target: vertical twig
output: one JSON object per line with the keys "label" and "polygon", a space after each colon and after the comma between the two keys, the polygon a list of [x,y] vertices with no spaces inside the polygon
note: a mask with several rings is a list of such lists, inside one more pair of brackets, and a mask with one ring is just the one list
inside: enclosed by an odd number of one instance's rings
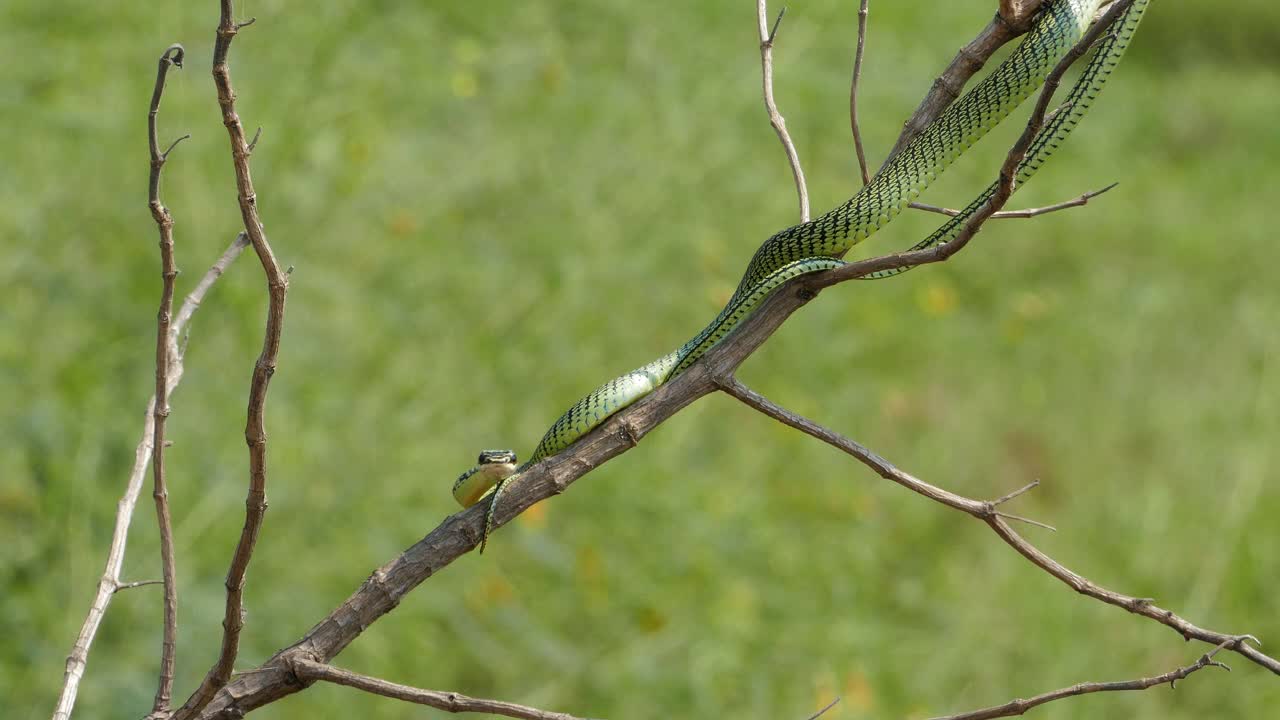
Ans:
{"label": "vertical twig", "polygon": [[864,186],[870,183],[870,176],[862,139],[857,109],[857,98],[862,69],[869,8],[869,0],[861,0],[858,16],[858,31],[854,67],[851,81],[849,105],[850,109],[850,122],[859,166]]}
{"label": "vertical twig", "polygon": [[262,350],[255,364],[250,385],[245,435],[249,451],[250,482],[246,500],[245,522],[226,577],[226,599],[220,655],[197,689],[174,717],[188,717],[204,707],[230,679],[238,653],[240,634],[243,627],[243,592],[247,573],[266,509],[267,435],[265,429],[265,403],[270,380],[276,369],[287,291],[287,278],[276,259],[262,228],[249,166],[249,158],[252,151],[235,108],[235,97],[227,61],[230,46],[239,30],[253,23],[254,18],[242,23],[234,22],[232,0],[220,0],[220,17],[214,49],[212,72],[224,124],[228,130],[243,225],[262,266],[267,283],[269,302]]}
{"label": "vertical twig", "polygon": [[773,93],[772,49],[779,25],[785,13],[785,6],[779,13],[772,27],[768,26],[766,0],[757,0],[757,13],[762,69],[762,78],[764,102],[771,124],[783,146],[791,168],[799,199],[801,222],[808,222],[810,218],[810,210],[805,179],[797,152],[786,128],[784,119],[777,109]]}
{"label": "vertical twig", "polygon": [[162,169],[170,152],[185,136],[179,138],[162,153],[158,143],[157,118],[168,70],[172,66],[181,68],[185,53],[181,45],[175,44],[165,50],[160,58],[148,116],[148,133],[150,157],[149,208],[158,228],[162,273],[162,293],[157,319],[154,417],[152,446],[153,492],[159,530],[163,584],[164,588],[162,653],[158,684],[152,711],[155,716],[167,714],[170,706],[176,655],[177,609],[176,564],[165,474],[164,453],[166,447],[165,426],[170,410],[168,395],[168,373],[171,360],[170,343],[174,284],[178,272],[174,258],[173,219],[169,211],[160,201],[159,186]]}
{"label": "vertical twig", "polygon": [[[144,427],[135,452],[135,458],[124,493],[118,502],[114,530],[103,573],[98,583],[97,592],[66,662],[63,687],[52,715],[53,720],[68,720],[74,707],[80,683],[87,665],[88,654],[114,593],[136,583],[121,583],[120,576],[127,544],[128,532],[152,454],[155,418],[154,409],[156,399],[154,394],[149,401],[144,416]],[[207,272],[187,297],[176,315],[171,328],[171,364],[167,374],[167,392],[172,393],[180,381],[184,371],[183,361],[184,349],[175,342],[212,286],[249,243],[242,232]]]}

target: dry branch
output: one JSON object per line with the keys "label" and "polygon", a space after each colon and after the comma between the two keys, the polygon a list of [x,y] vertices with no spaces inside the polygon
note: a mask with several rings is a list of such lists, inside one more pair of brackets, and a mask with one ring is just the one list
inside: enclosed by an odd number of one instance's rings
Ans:
{"label": "dry branch", "polygon": [[1156,676],[1127,681],[1105,682],[1085,682],[1025,699],[1016,699],[1003,705],[936,718],[932,720],[989,720],[993,718],[1020,716],[1035,707],[1055,701],[1077,696],[1101,692],[1140,691],[1168,683],[1172,689],[1175,683],[1204,668],[1212,666],[1230,670],[1228,666],[1212,658],[1227,646],[1224,642],[1203,655],[1195,662]]}
{"label": "dry branch", "polygon": [[265,403],[270,380],[276,368],[284,315],[287,280],[263,231],[249,167],[251,149],[236,111],[235,100],[227,59],[231,44],[238,31],[254,21],[235,23],[231,0],[220,0],[220,17],[215,44],[212,71],[224,124],[228,130],[242,220],[246,232],[264,271],[269,300],[263,347],[254,367],[250,386],[245,436],[249,451],[250,482],[246,500],[245,522],[231,562],[226,581],[226,598],[221,649],[217,660],[197,689],[174,717],[185,718],[196,714],[230,678],[238,652],[244,612],[243,595],[246,575],[266,509],[267,435],[265,429]]}
{"label": "dry branch", "polygon": [[527,720],[581,720],[574,716],[501,701],[471,697],[455,692],[445,692],[416,688],[356,673],[327,664],[303,659],[295,659],[292,667],[297,677],[305,682],[323,681],[353,688],[381,696],[435,708],[449,713],[486,713]]}
{"label": "dry branch", "polygon": [[808,222],[810,218],[810,208],[805,178],[797,152],[786,128],[785,120],[779,112],[774,99],[773,88],[772,50],[779,26],[785,13],[785,6],[779,13],[772,27],[768,26],[766,0],[757,0],[757,17],[762,69],[762,79],[764,103],[771,124],[784,148],[791,169],[799,200],[801,222]]}
{"label": "dry branch", "polygon": [[[990,219],[1027,219],[1058,211],[1087,205],[1089,201],[1115,188],[1119,183],[1113,183],[1100,189],[1086,192],[1072,199],[1045,206],[1014,210],[1001,211],[993,214]],[[916,202],[912,202],[909,207],[952,217],[960,216],[961,211],[955,209],[942,207]]]}
{"label": "dry branch", "polygon": [[171,330],[174,283],[178,273],[174,258],[173,219],[168,209],[160,202],[159,189],[162,170],[169,154],[185,136],[178,138],[165,152],[160,150],[158,141],[157,118],[168,70],[171,66],[181,68],[185,54],[181,45],[175,44],[166,49],[160,58],[148,115],[148,132],[150,159],[149,207],[159,232],[159,246],[161,258],[162,291],[157,320],[153,438],[152,442],[153,496],[156,509],[160,543],[162,574],[164,588],[162,649],[158,685],[152,709],[153,715],[167,714],[170,705],[176,656],[177,612],[176,566],[164,464],[166,419],[170,413],[167,378],[171,359]]}
{"label": "dry branch", "polygon": [[[80,683],[87,665],[88,654],[114,593],[122,589],[155,583],[151,581],[124,583],[119,580],[125,554],[129,527],[152,454],[155,418],[154,411],[156,400],[154,394],[147,404],[143,430],[135,452],[135,458],[124,493],[118,502],[115,524],[104,571],[84,622],[66,662],[63,686],[52,716],[53,720],[68,720],[74,707]],[[184,301],[173,321],[170,336],[171,348],[166,391],[171,394],[182,379],[184,350],[176,341],[213,285],[249,243],[242,232],[206,273]]]}
{"label": "dry branch", "polygon": [[869,0],[861,0],[858,15],[858,26],[855,59],[850,88],[850,97],[849,104],[851,129],[855,145],[855,149],[863,185],[869,184],[871,178],[861,135],[857,107],[857,98],[863,63],[869,6]]}

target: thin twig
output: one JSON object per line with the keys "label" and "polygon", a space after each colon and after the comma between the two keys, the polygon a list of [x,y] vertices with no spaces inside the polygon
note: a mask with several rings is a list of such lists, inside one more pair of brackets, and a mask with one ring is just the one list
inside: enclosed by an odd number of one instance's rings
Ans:
{"label": "thin twig", "polygon": [[[1019,210],[1003,210],[992,214],[991,219],[1027,219],[1058,211],[1087,205],[1089,201],[1117,187],[1119,183],[1113,183],[1100,189],[1086,192],[1070,200],[1064,201],[1050,205]],[[955,217],[961,214],[961,210],[931,205],[914,201],[908,205],[914,209]]]}
{"label": "thin twig", "polygon": [[807,720],[818,720],[841,701],[841,698],[837,696],[831,702],[807,718]]}
{"label": "thin twig", "polygon": [[255,364],[250,385],[245,437],[249,450],[250,481],[246,501],[245,522],[226,577],[226,600],[221,648],[218,658],[197,689],[175,716],[179,719],[192,716],[205,706],[230,678],[237,658],[244,614],[243,595],[246,575],[266,509],[267,435],[265,429],[265,403],[270,380],[276,369],[284,316],[287,280],[263,231],[249,168],[250,150],[241,121],[236,112],[235,99],[227,59],[231,44],[238,31],[254,21],[234,22],[232,0],[220,0],[220,17],[215,44],[212,71],[224,124],[228,130],[243,225],[264,270],[269,297],[268,309],[262,350]]}
{"label": "thin twig", "polygon": [[1280,661],[1264,655],[1246,641],[1258,642],[1252,636],[1222,633],[1203,629],[1154,604],[1151,599],[1127,596],[1102,587],[1055,561],[1019,535],[1005,522],[1003,514],[996,509],[999,504],[1026,491],[1031,485],[994,501],[979,501],[956,494],[917,478],[853,440],[777,405],[747,387],[728,371],[721,371],[713,379],[719,389],[765,415],[818,439],[854,457],[882,477],[939,503],[965,513],[988,524],[999,537],[1030,562],[1082,594],[1154,620],[1175,630],[1186,639],[1222,644],[1280,676]]}
{"label": "thin twig", "polygon": [[860,128],[857,107],[857,98],[863,63],[868,14],[869,10],[869,0],[861,0],[858,16],[858,28],[854,67],[851,81],[849,107],[851,128],[863,184],[869,184],[871,178],[864,149]]}
{"label": "thin twig", "polygon": [[147,580],[145,581],[137,581],[117,584],[116,589],[117,592],[124,590],[153,585],[164,585],[164,580]]}
{"label": "thin twig", "polygon": [[368,693],[430,707],[452,713],[476,712],[530,720],[580,720],[574,716],[496,700],[470,697],[456,692],[445,692],[416,688],[349,671],[327,664],[304,659],[293,660],[293,670],[302,681],[323,681],[362,690]]}
{"label": "thin twig", "polygon": [[171,361],[171,331],[174,285],[178,272],[174,258],[173,217],[160,200],[159,188],[162,169],[170,153],[182,138],[177,139],[162,153],[158,147],[157,118],[168,70],[171,66],[181,68],[185,53],[182,45],[174,44],[165,50],[159,58],[156,78],[148,114],[148,133],[150,156],[149,207],[159,232],[159,246],[161,259],[162,291],[157,318],[157,329],[155,359],[155,394],[152,448],[153,494],[159,531],[162,575],[164,588],[162,649],[158,685],[152,708],[153,715],[166,715],[170,706],[176,658],[177,612],[176,563],[165,473],[165,428],[170,409],[168,394],[168,374]]}
{"label": "thin twig", "polygon": [[[87,665],[88,654],[114,593],[126,586],[119,579],[125,555],[129,528],[152,455],[155,417],[154,410],[156,399],[154,394],[148,402],[144,416],[144,425],[124,493],[118,502],[114,529],[104,570],[85,620],[65,664],[63,687],[52,715],[53,720],[68,720],[74,707],[80,683]],[[182,333],[194,313],[215,282],[248,245],[242,233],[206,273],[181,306],[172,323],[171,339]],[[184,372],[183,358],[186,352],[175,344],[167,377],[167,392],[172,393],[179,383]]]}
{"label": "thin twig", "polygon": [[1206,667],[1219,667],[1229,671],[1229,667],[1213,658],[1229,644],[1220,643],[1193,663],[1156,676],[1126,681],[1081,683],[1024,699],[1016,699],[998,706],[936,718],[932,720],[987,720],[994,718],[1018,716],[1035,707],[1066,698],[1099,692],[1140,691],[1168,683],[1172,689],[1176,682]]}
{"label": "thin twig", "polygon": [[764,102],[771,124],[784,148],[791,169],[799,200],[801,222],[808,222],[810,218],[810,207],[804,175],[797,152],[786,128],[785,120],[779,112],[774,99],[773,84],[772,50],[778,28],[785,11],[785,7],[779,13],[771,29],[767,21],[767,13],[766,0],[757,0],[757,14],[762,70],[762,78]]}

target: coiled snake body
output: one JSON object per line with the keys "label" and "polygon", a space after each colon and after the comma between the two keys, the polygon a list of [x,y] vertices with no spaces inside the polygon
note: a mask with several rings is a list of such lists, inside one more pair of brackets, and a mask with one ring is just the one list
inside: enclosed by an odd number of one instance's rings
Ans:
{"label": "coiled snake body", "polygon": [[[526,462],[518,468],[512,451],[482,451],[478,465],[460,476],[453,486],[453,495],[464,508],[491,497],[485,532],[486,540],[502,485],[530,465],[561,451],[613,415],[684,371],[751,314],[773,290],[797,276],[843,266],[840,256],[892,220],[946,168],[1038,88],[1056,64],[1081,38],[1105,0],[1049,0],[1022,43],[998,68],[952,104],[906,146],[849,201],[815,219],[778,232],[763,243],[752,258],[732,298],[711,323],[675,351],[608,382],[578,401],[554,422]],[[1044,124],[1017,169],[1015,189],[1037,170],[1078,123],[1126,49],[1150,0],[1136,0],[1098,43],[1094,55],[1071,90],[1060,111]],[[996,190],[993,184],[956,216],[911,249],[920,249],[950,241]],[[890,269],[867,277],[885,277],[903,271]]]}

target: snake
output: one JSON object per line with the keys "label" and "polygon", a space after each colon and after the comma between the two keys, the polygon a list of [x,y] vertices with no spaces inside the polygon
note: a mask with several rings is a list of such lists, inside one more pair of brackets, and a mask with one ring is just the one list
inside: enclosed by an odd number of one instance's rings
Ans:
{"label": "snake", "polygon": [[[993,71],[955,101],[894,156],[849,200],[821,216],[775,233],[756,250],[728,303],[708,325],[672,352],[607,382],[577,401],[552,424],[525,463],[519,464],[512,450],[483,450],[475,466],[458,476],[451,492],[464,509],[489,499],[480,549],[484,551],[502,490],[530,466],[564,450],[612,416],[687,370],[755,311],[778,288],[796,277],[842,267],[844,254],[895,218],[958,158],[1041,86],[1055,66],[1080,41],[1107,0],[1050,0],[1043,4],[1020,45]],[[1014,191],[1038,170],[1078,124],[1123,56],[1150,0],[1134,0],[1093,48],[1093,54],[1057,112],[1044,122],[1016,169]],[[919,250],[949,242],[998,189],[994,183],[961,211],[910,249]],[[866,279],[890,277],[908,269],[900,268],[869,274]]]}

